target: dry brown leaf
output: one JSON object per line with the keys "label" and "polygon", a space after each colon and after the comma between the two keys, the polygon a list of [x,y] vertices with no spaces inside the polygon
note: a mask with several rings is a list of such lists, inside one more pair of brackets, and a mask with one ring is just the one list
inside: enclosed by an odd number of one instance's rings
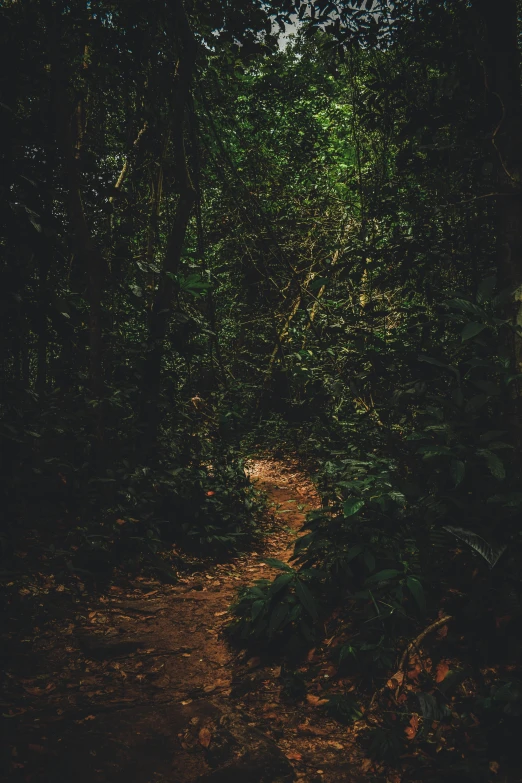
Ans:
{"label": "dry brown leaf", "polygon": [[257,667],[261,664],[261,660],[260,657],[253,657],[248,660],[246,664],[249,669],[252,669]]}
{"label": "dry brown leaf", "polygon": [[36,696],[40,696],[55,690],[56,686],[52,683],[48,683],[45,688],[31,687],[24,687],[24,690],[31,695]]}
{"label": "dry brown leaf", "polygon": [[210,744],[212,735],[208,728],[203,727],[199,732],[198,739],[201,746],[205,748],[208,748]]}
{"label": "dry brown leaf", "polygon": [[143,594],[143,597],[146,598],[154,595],[158,593],[158,590],[154,590]]}
{"label": "dry brown leaf", "polygon": [[120,525],[120,526],[125,524],[126,522],[125,520],[121,519],[117,519],[116,522],[116,524]]}
{"label": "dry brown leaf", "polygon": [[414,739],[417,733],[419,725],[419,717],[415,712],[411,718],[408,726],[405,730],[406,737],[410,740]]}
{"label": "dry brown leaf", "polygon": [[291,752],[286,753],[286,758],[292,761],[298,761],[302,759],[302,754],[301,754],[297,752],[289,751]]}
{"label": "dry brown leaf", "polygon": [[422,666],[421,668],[420,664],[416,663],[414,667],[410,669],[407,673],[407,678],[410,680],[417,681],[422,671]]}
{"label": "dry brown leaf", "polygon": [[404,680],[404,672],[399,669],[387,682],[387,687],[391,689],[395,689],[403,684]]}
{"label": "dry brown leaf", "polygon": [[436,668],[436,683],[440,683],[443,681],[450,670],[450,668],[447,662],[443,660],[444,661],[440,661]]}
{"label": "dry brown leaf", "polygon": [[499,763],[496,761],[493,761],[489,762],[489,770],[494,774],[498,774],[499,768]]}
{"label": "dry brown leaf", "polygon": [[315,707],[317,706],[321,706],[327,704],[329,700],[327,699],[322,698],[313,694],[307,694],[306,699],[309,704]]}

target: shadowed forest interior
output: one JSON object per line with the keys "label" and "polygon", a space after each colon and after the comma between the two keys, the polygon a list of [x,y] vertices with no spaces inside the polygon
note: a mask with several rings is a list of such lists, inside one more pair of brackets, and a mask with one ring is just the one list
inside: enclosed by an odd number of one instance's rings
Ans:
{"label": "shadowed forest interior", "polygon": [[516,783],[522,780],[522,103],[520,58],[522,6],[519,0],[309,0],[4,0],[0,5],[0,435],[2,442],[0,472],[0,776],[14,783],[290,783]]}

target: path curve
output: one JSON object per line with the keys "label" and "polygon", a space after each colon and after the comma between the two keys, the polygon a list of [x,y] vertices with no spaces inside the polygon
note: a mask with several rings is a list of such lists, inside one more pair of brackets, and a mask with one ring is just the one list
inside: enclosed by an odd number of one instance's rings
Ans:
{"label": "path curve", "polygon": [[[81,607],[48,652],[47,663],[55,668],[48,694],[41,688],[26,688],[38,696],[18,720],[8,721],[13,731],[11,780],[35,783],[59,782],[72,778],[78,783],[191,783],[197,781],[265,783],[299,780],[305,783],[354,781],[352,764],[346,760],[353,741],[346,729],[327,719],[310,704],[285,703],[280,666],[263,665],[259,658],[240,659],[227,644],[222,632],[238,587],[278,573],[262,561],[265,556],[287,561],[307,511],[319,502],[310,481],[296,463],[259,457],[247,466],[252,481],[267,493],[275,528],[262,552],[253,551],[203,572],[193,574],[170,586],[141,576],[127,592],[114,586],[105,594]],[[260,778],[255,775],[260,765],[267,769]],[[242,756],[237,769],[230,760]]]}

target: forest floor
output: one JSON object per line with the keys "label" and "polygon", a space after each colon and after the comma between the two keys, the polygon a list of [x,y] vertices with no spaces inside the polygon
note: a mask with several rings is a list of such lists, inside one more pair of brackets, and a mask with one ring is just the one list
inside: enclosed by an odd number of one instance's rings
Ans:
{"label": "forest floor", "polygon": [[259,783],[298,780],[308,783],[352,783],[378,773],[356,748],[357,724],[346,727],[328,718],[321,709],[323,688],[335,679],[336,671],[327,658],[327,644],[310,651],[300,668],[308,690],[299,703],[287,696],[280,664],[230,648],[223,633],[238,588],[278,572],[263,562],[268,557],[287,561],[307,511],[319,502],[309,479],[293,462],[259,458],[249,465],[252,481],[268,494],[272,529],[262,548],[180,578],[174,585],[146,577],[117,580],[103,592],[79,594],[43,570],[24,588],[11,581],[12,594],[1,633],[4,675],[0,703],[3,724],[0,757],[0,772],[6,780],[23,783],[130,783],[214,781]]}

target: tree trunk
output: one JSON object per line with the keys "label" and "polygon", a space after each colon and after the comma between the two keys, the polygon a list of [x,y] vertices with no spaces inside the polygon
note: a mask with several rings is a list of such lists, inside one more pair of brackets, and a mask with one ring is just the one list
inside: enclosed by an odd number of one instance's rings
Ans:
{"label": "tree trunk", "polygon": [[[483,59],[485,80],[491,124],[490,141],[496,188],[499,195],[496,199],[497,245],[497,267],[501,284],[516,291],[509,314],[514,326],[520,328],[520,334],[515,334],[512,346],[514,360],[517,372],[522,372],[522,138],[522,116],[517,9],[517,0],[475,0],[474,7],[478,13],[484,36],[484,48]],[[520,393],[513,411],[519,444],[522,445]]]}
{"label": "tree trunk", "polygon": [[102,330],[102,299],[104,259],[91,233],[83,205],[81,191],[81,178],[78,166],[78,141],[75,137],[77,115],[68,99],[69,80],[63,64],[60,60],[60,41],[57,33],[52,66],[58,146],[63,160],[64,176],[67,192],[67,208],[74,241],[74,250],[81,262],[87,278],[87,295],[89,306],[89,386],[92,397],[96,402],[94,409],[95,413],[94,436],[100,445],[103,440],[103,411],[102,400],[105,387],[103,373],[102,353],[103,349]]}
{"label": "tree trunk", "polygon": [[185,112],[189,102],[197,51],[197,46],[183,4],[182,0],[168,0],[167,6],[171,9],[177,28],[180,52],[176,70],[171,108],[172,124],[171,129],[176,187],[178,198],[174,217],[168,238],[158,287],[150,315],[147,358],[144,365],[143,392],[140,422],[142,431],[141,448],[146,457],[156,443],[160,418],[159,404],[161,391],[161,373],[165,339],[168,327],[175,285],[175,278],[178,273],[188,224],[196,199],[196,192],[191,179],[185,149],[184,136]]}

